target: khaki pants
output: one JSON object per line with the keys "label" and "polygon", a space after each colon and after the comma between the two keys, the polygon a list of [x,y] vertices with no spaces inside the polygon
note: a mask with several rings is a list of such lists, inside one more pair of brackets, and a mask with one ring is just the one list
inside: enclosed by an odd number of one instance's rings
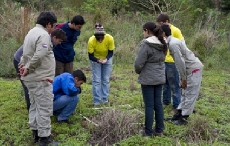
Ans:
{"label": "khaki pants", "polygon": [[46,81],[32,82],[24,81],[24,83],[27,87],[29,91],[30,104],[29,115],[29,121],[30,129],[33,130],[38,130],[38,136],[41,137],[46,137],[50,136],[51,132],[51,121],[50,116],[54,115],[53,114],[53,96],[54,98],[52,91],[52,84]]}
{"label": "khaki pants", "polygon": [[181,109],[182,111],[182,115],[184,116],[189,115],[193,113],[193,111],[197,97],[199,96],[200,86],[201,86],[202,74],[202,69],[201,69],[195,73],[193,73],[187,76],[187,87],[186,89],[182,89],[181,94],[181,102],[178,107],[177,109]]}
{"label": "khaki pants", "polygon": [[71,74],[73,73],[73,62],[66,63],[62,63],[62,62],[56,60],[56,63],[55,76],[59,75],[65,72],[67,72]]}

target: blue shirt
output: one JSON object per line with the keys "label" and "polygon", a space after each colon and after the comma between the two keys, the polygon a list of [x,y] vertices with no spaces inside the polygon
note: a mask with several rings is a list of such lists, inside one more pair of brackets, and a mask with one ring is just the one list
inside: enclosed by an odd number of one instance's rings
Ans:
{"label": "blue shirt", "polygon": [[65,40],[60,44],[56,46],[55,47],[53,50],[55,57],[56,60],[62,62],[62,63],[66,63],[73,62],[75,54],[74,47],[75,42],[76,42],[79,35],[80,35],[80,31],[76,31],[75,29],[71,29],[68,24],[70,22],[68,22],[64,24],[65,25],[60,24],[56,27],[61,29],[66,33],[67,39]]}
{"label": "blue shirt", "polygon": [[63,73],[55,77],[53,83],[53,88],[54,100],[55,100],[60,97],[64,95],[73,96],[75,96],[81,92],[81,90],[77,87],[75,85],[74,80],[74,76],[73,78],[72,74],[65,72],[67,73]]}

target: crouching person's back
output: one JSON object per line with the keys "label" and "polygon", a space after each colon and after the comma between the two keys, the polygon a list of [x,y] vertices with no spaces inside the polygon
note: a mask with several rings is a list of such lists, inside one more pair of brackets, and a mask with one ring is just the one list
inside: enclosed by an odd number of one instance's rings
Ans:
{"label": "crouching person's back", "polygon": [[65,72],[67,73],[63,73],[55,77],[53,84],[53,91],[54,97],[53,108],[53,112],[54,116],[57,116],[57,121],[58,123],[62,123],[73,124],[73,123],[69,121],[69,118],[75,110],[78,102],[79,100],[78,94],[82,93],[81,92],[81,83],[82,85],[85,81],[86,83],[86,77],[84,73],[80,70],[75,70],[72,74]]}

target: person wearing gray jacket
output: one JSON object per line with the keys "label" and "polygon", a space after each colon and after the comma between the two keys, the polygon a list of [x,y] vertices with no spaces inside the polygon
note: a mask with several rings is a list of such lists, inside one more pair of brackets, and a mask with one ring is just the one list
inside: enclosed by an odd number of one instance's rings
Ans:
{"label": "person wearing gray jacket", "polygon": [[[162,95],[162,88],[165,81],[165,66],[164,61],[167,50],[167,46],[164,40],[163,36],[163,32],[160,28],[160,26],[158,26],[153,22],[148,22],[143,25],[143,32],[144,38],[142,41],[134,63],[135,73],[139,74],[138,81],[141,85],[142,93],[145,106],[145,125],[144,129],[140,131],[141,135],[149,137],[154,135],[159,136],[163,134],[164,127],[164,123],[163,121],[164,117],[162,101],[161,97]],[[155,129],[152,128],[154,116],[155,111]]]}
{"label": "person wearing gray jacket", "polygon": [[176,66],[179,72],[181,80],[182,95],[181,96],[181,102],[177,108],[177,112],[172,118],[173,123],[177,125],[184,125],[188,123],[187,119],[188,119],[189,115],[193,113],[194,108],[196,100],[199,94],[201,84],[202,76],[203,65],[200,60],[196,57],[192,51],[188,49],[186,45],[180,40],[171,36],[171,30],[169,26],[164,24],[160,26],[164,32],[164,36],[167,40],[168,45],[170,53],[173,57]]}
{"label": "person wearing gray jacket", "polygon": [[39,142],[39,146],[46,146],[52,142],[50,138],[51,132],[51,121],[50,117],[53,113],[53,100],[54,96],[52,92],[52,80],[54,79],[55,71],[55,60],[54,55],[52,50],[53,48],[50,35],[49,35],[54,29],[55,23],[58,21],[54,13],[48,11],[46,12],[41,12],[37,19],[36,26],[29,31],[25,38],[23,46],[23,54],[19,64],[19,68],[21,77],[21,79],[28,89],[29,93],[30,102],[29,117],[29,122],[30,128],[33,132],[34,142]]}

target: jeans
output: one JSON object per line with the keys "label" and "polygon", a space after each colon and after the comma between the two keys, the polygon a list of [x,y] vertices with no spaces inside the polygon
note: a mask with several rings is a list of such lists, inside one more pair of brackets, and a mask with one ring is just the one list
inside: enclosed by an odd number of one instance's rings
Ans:
{"label": "jeans", "polygon": [[19,62],[14,59],[13,62],[15,68],[19,79],[22,85],[24,91],[25,99],[27,107],[28,112],[29,111],[30,105],[30,101],[27,87],[25,85],[20,78],[21,78],[20,73],[19,75],[19,70],[18,66]]}
{"label": "jeans", "polygon": [[[175,63],[165,63],[165,69],[166,79],[166,83],[164,84],[163,91],[163,103],[167,105],[171,104],[171,95],[173,99],[173,108],[176,109],[180,103],[181,101],[181,95],[179,79],[179,74],[177,69]],[[172,96],[171,94],[172,92]]]}
{"label": "jeans", "polygon": [[154,133],[154,131],[152,127],[153,123],[154,113],[155,110],[155,131],[160,133],[163,132],[164,128],[164,123],[163,118],[164,120],[164,115],[162,103],[161,99],[162,93],[162,85],[141,85],[142,92],[145,105],[145,133],[150,136]]}
{"label": "jeans", "polygon": [[112,58],[110,58],[105,64],[101,64],[96,62],[90,61],[92,70],[92,89],[94,101],[93,100],[95,106],[101,103],[102,102],[108,102],[108,98],[110,85],[110,77],[112,70]]}
{"label": "jeans", "polygon": [[64,95],[60,97],[53,101],[53,115],[58,116],[57,120],[59,121],[63,120],[67,120],[74,111],[76,108],[77,104],[79,100],[79,99],[78,95],[74,96],[72,96]]}

